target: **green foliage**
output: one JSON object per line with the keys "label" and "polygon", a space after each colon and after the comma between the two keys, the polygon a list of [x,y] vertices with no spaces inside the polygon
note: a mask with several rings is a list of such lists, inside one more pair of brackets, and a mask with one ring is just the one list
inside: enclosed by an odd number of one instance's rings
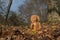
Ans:
{"label": "green foliage", "polygon": [[60,21],[60,17],[56,12],[52,12],[52,13],[48,15],[48,21],[54,23],[59,22]]}
{"label": "green foliage", "polygon": [[26,23],[21,19],[24,18],[18,15],[16,14],[18,13],[16,13],[12,11],[11,10],[8,20],[8,24],[11,25],[17,26],[22,25],[24,25],[25,27]]}
{"label": "green foliage", "polygon": [[3,24],[5,19],[3,18],[5,17],[0,14],[0,24]]}
{"label": "green foliage", "polygon": [[60,0],[56,0],[58,1],[58,12],[60,16]]}
{"label": "green foliage", "polygon": [[36,31],[34,29],[31,34],[34,35],[36,34]]}

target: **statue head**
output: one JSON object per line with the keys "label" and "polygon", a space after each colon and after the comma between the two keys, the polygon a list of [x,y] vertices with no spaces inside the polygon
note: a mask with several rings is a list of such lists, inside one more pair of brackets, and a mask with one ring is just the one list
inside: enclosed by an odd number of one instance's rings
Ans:
{"label": "statue head", "polygon": [[40,17],[37,15],[33,15],[31,16],[31,20],[32,24],[34,22],[39,22],[40,21]]}

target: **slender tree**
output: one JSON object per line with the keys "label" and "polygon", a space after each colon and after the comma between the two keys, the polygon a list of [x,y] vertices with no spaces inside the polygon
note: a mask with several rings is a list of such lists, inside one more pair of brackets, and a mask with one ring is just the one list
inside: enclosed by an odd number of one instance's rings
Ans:
{"label": "slender tree", "polygon": [[8,19],[8,17],[10,10],[12,3],[13,0],[9,0],[9,3],[7,7],[6,14],[6,23]]}

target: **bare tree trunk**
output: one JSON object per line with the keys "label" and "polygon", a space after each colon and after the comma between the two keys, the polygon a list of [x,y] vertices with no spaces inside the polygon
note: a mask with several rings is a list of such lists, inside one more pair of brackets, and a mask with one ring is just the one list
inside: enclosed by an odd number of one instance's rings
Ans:
{"label": "bare tree trunk", "polygon": [[10,10],[12,4],[12,0],[9,0],[9,2],[6,12],[6,22],[7,24],[8,17]]}

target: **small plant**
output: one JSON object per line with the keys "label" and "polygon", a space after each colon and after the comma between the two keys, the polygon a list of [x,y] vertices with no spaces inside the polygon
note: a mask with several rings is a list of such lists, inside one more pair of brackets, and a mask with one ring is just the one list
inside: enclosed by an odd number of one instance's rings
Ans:
{"label": "small plant", "polygon": [[35,35],[36,34],[36,30],[32,30],[31,35]]}

